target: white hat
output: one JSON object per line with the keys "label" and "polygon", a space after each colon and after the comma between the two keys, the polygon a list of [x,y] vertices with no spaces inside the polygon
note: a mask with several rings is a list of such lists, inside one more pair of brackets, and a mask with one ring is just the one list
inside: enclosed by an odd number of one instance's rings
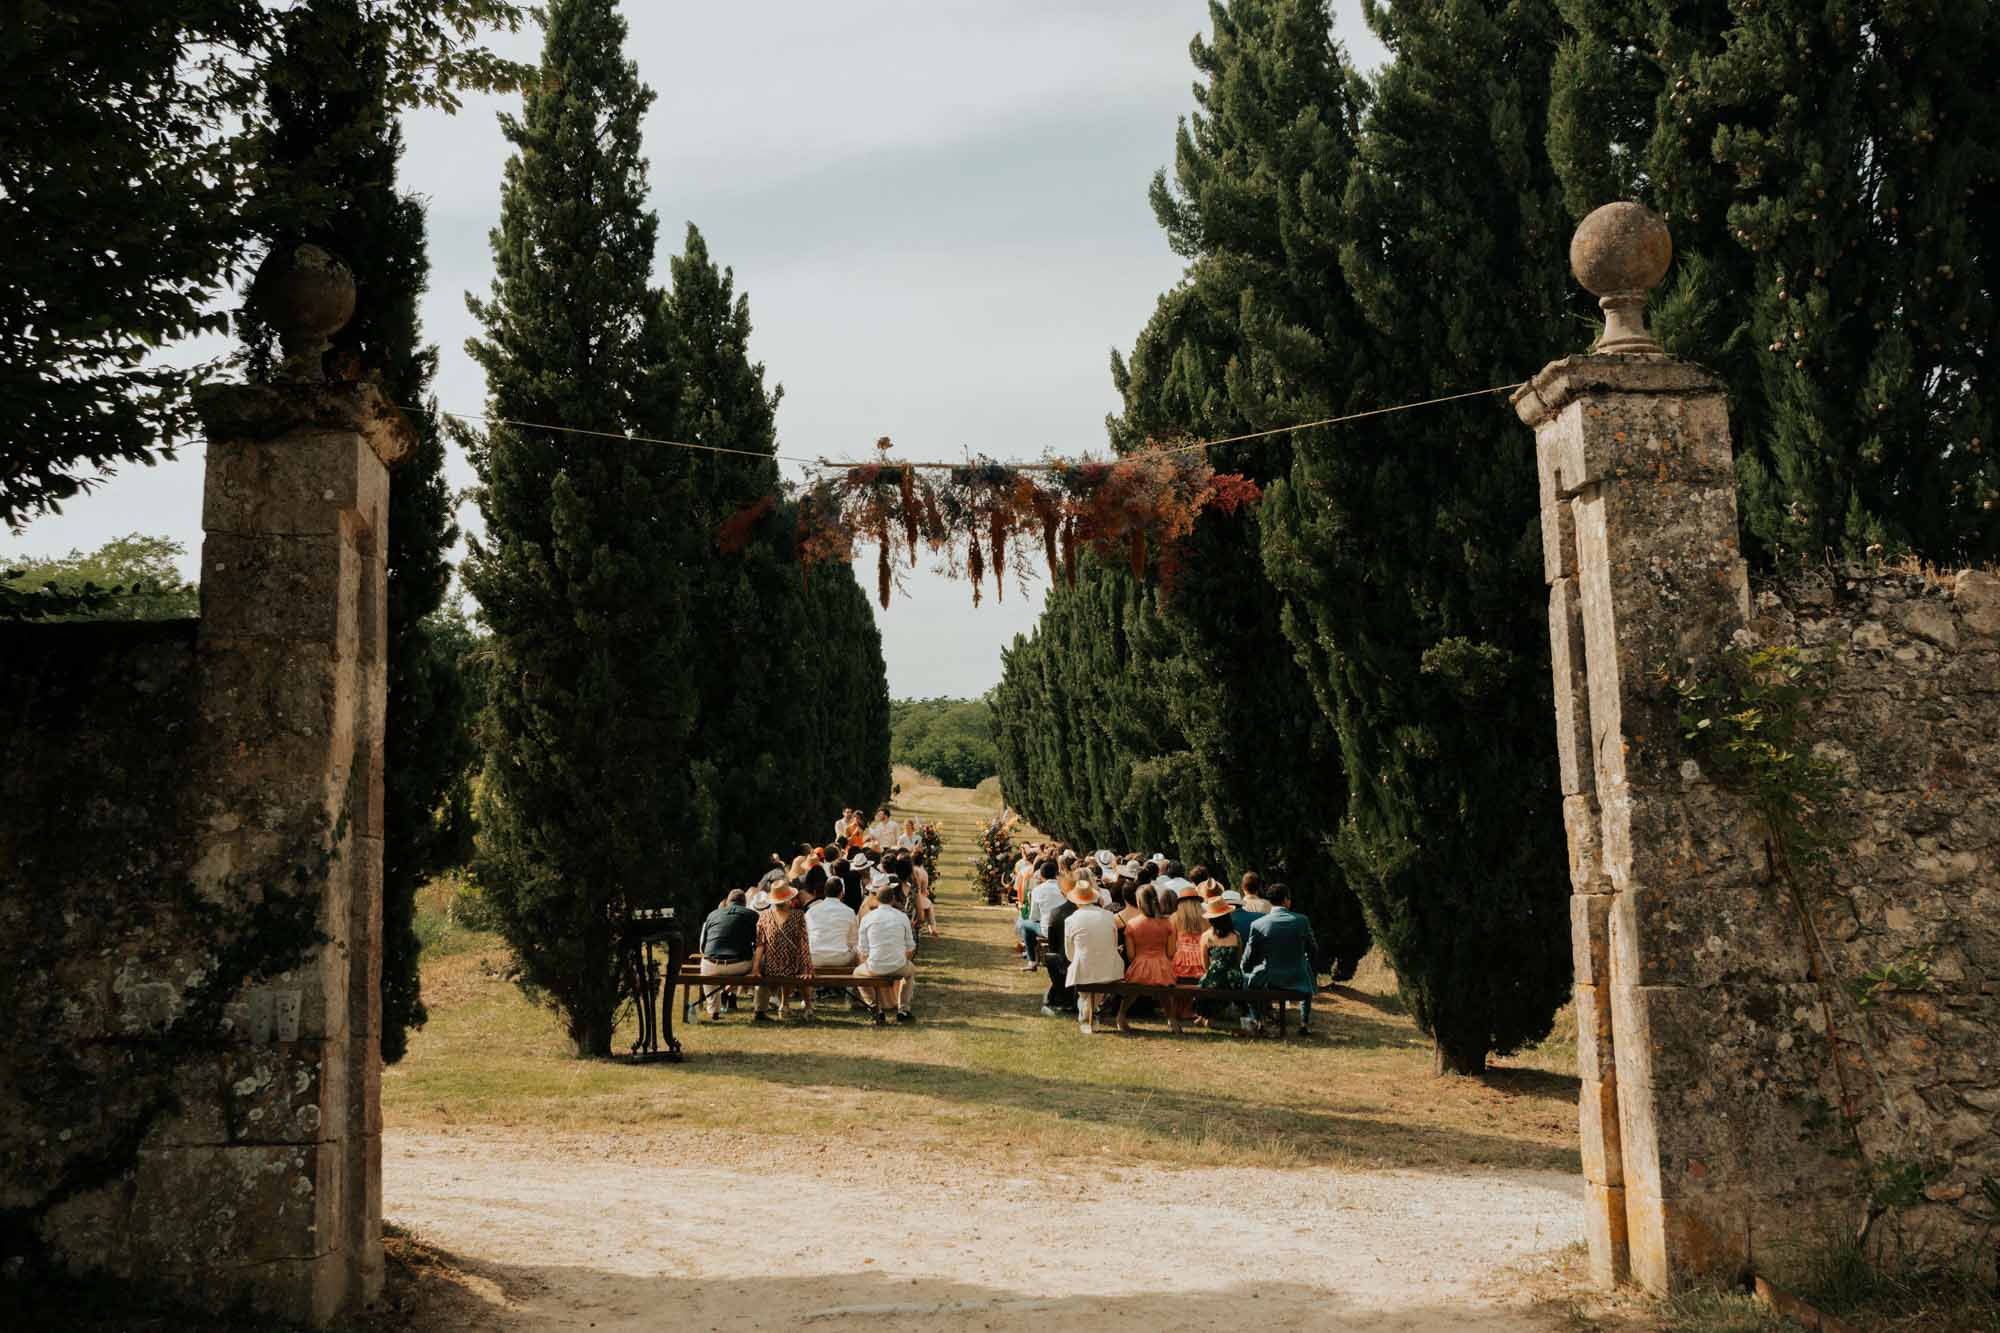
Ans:
{"label": "white hat", "polygon": [[1107,869],[1111,868],[1116,863],[1116,856],[1110,851],[1103,848],[1094,853],[1094,859],[1098,865]]}
{"label": "white hat", "polygon": [[1163,866],[1167,864],[1168,859],[1163,853],[1155,852],[1148,859],[1154,863]]}
{"label": "white hat", "polygon": [[1221,894],[1221,899],[1240,906],[1243,902],[1243,897],[1239,890],[1230,887]]}
{"label": "white hat", "polygon": [[851,858],[849,862],[850,870],[867,870],[872,868],[873,864],[866,855],[862,854]]}

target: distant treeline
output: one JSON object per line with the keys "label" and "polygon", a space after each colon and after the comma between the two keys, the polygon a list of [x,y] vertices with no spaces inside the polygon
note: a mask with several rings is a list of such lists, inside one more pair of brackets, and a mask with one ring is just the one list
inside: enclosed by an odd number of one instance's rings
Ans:
{"label": "distant treeline", "polygon": [[970,788],[999,772],[991,704],[985,699],[938,699],[900,700],[891,703],[891,761],[931,775],[947,786]]}

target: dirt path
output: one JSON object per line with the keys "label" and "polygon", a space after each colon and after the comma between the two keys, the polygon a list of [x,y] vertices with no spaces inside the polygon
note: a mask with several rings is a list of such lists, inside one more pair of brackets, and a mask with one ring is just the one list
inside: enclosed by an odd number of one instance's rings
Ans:
{"label": "dirt path", "polygon": [[1038,1180],[987,1173],[975,1163],[909,1162],[887,1149],[815,1144],[794,1133],[767,1146],[795,1162],[782,1171],[760,1163],[767,1145],[746,1138],[739,1154],[699,1141],[689,1159],[623,1160],[612,1140],[390,1134],[387,1145],[388,1216],[462,1259],[471,1277],[450,1310],[430,1312],[453,1327],[504,1330],[988,1329],[993,1330],[1214,1328],[1539,1331],[1549,1324],[1494,1293],[1509,1268],[1578,1239],[1578,1181],[1560,1173],[1514,1171],[1472,1175],[1112,1166]]}

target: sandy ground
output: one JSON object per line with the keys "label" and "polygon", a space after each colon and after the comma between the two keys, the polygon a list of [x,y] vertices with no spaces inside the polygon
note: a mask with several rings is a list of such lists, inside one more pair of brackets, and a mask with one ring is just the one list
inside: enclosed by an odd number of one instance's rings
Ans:
{"label": "sandy ground", "polygon": [[421,1313],[429,1326],[472,1329],[729,1330],[960,1330],[1363,1329],[1395,1332],[1547,1330],[1509,1278],[1532,1260],[1580,1239],[1580,1180],[1557,1172],[1450,1174],[1225,1168],[1178,1172],[1131,1164],[1033,1177],[876,1149],[784,1139],[769,1145],[792,1160],[783,1168],[762,1161],[758,1145],[665,1139],[642,1152],[608,1138],[390,1133],[384,1150],[388,1218],[454,1255],[464,1271],[451,1298]]}

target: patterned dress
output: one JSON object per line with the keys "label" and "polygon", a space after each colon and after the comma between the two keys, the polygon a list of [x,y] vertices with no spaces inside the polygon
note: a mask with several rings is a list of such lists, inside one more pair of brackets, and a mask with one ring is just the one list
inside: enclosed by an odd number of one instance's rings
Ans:
{"label": "patterned dress", "polygon": [[[1243,989],[1246,983],[1240,965],[1242,947],[1240,937],[1234,937],[1237,942],[1227,945],[1212,943],[1209,949],[1207,968],[1202,977],[1200,984],[1203,989]],[[1196,1000],[1196,1010],[1211,1020],[1228,1017],[1235,1011],[1234,1003],[1219,1001]]]}
{"label": "patterned dress", "polygon": [[1173,959],[1173,970],[1177,978],[1195,979],[1201,976],[1203,971],[1200,959],[1200,935],[1182,932],[1177,935],[1177,942]]}
{"label": "patterned dress", "polygon": [[775,908],[760,912],[756,939],[763,951],[760,973],[769,976],[802,977],[811,975],[810,951],[804,914],[794,910],[782,923]]}

